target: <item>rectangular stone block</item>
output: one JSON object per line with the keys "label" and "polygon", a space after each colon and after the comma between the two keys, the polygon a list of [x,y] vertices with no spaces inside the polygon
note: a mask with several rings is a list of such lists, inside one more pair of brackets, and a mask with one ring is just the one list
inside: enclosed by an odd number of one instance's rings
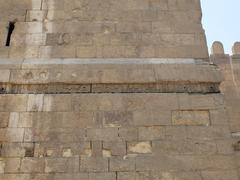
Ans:
{"label": "rectangular stone block", "polygon": [[216,179],[216,180],[225,179],[237,180],[239,179],[238,172],[234,170],[231,170],[227,171],[204,171],[201,173],[203,178],[207,180]]}
{"label": "rectangular stone block", "polygon": [[46,95],[44,96],[43,111],[60,111],[58,112],[71,111],[72,109],[72,100],[70,95]]}
{"label": "rectangular stone block", "polygon": [[108,170],[108,159],[106,158],[96,157],[92,158],[86,157],[82,157],[80,161],[80,171],[83,172],[107,172]]}
{"label": "rectangular stone block", "polygon": [[6,70],[8,69],[4,70],[2,70],[4,69],[0,70],[0,74],[1,74],[0,78],[0,82],[2,83],[6,83],[9,82],[10,78],[10,70]]}
{"label": "rectangular stone block", "polygon": [[25,158],[21,160],[21,166],[20,171],[24,173],[42,173],[44,172],[44,168],[45,164],[44,159],[32,158]]}
{"label": "rectangular stone block", "polygon": [[16,173],[20,172],[20,162],[21,162],[20,158],[7,158],[5,161],[5,170],[4,168],[5,173]]}
{"label": "rectangular stone block", "polygon": [[217,147],[215,142],[213,141],[205,141],[199,140],[201,141],[181,140],[175,140],[171,141],[164,140],[160,141],[153,141],[152,143],[153,153],[157,155],[158,154],[164,154],[168,155],[173,154],[185,154],[192,155],[190,154],[197,155],[212,155],[217,153]]}
{"label": "rectangular stone block", "polygon": [[97,140],[102,141],[115,141],[120,139],[118,135],[118,128],[103,128],[101,129],[87,129],[87,138],[88,140],[99,141]]}
{"label": "rectangular stone block", "polygon": [[164,139],[165,137],[165,130],[164,126],[153,126],[151,127],[139,127],[138,132],[138,136],[139,140],[143,140],[141,141],[148,140],[157,140]]}
{"label": "rectangular stone block", "polygon": [[69,174],[63,173],[65,174],[61,173],[56,173],[54,176],[54,180],[68,180],[66,179],[73,180],[79,180],[83,179],[84,180],[88,180],[88,173],[79,173]]}
{"label": "rectangular stone block", "polygon": [[133,127],[134,128],[119,128],[119,133],[118,131],[119,139],[120,139],[124,141],[134,141],[138,140],[138,129]]}
{"label": "rectangular stone block", "polygon": [[134,171],[135,169],[135,158],[127,158],[125,159],[121,157],[113,157],[111,158],[110,159],[110,171]]}
{"label": "rectangular stone block", "polygon": [[8,127],[9,117],[9,113],[7,112],[0,112],[0,128],[4,128]]}
{"label": "rectangular stone block", "polygon": [[173,111],[172,114],[172,121],[173,125],[177,125],[192,126],[208,126],[210,125],[210,121],[209,112],[207,111],[197,111],[193,110],[195,111]]}
{"label": "rectangular stone block", "polygon": [[168,155],[164,156],[160,155],[161,156],[145,157],[136,157],[136,170],[139,171],[149,171],[147,170],[154,171],[168,171],[169,169],[177,171],[182,171],[201,170],[210,169],[223,170],[227,170],[235,167],[234,160],[233,162],[233,157],[229,156],[223,156],[219,155],[209,156],[204,155],[200,156],[169,156]]}
{"label": "rectangular stone block", "polygon": [[73,157],[75,158],[46,158],[45,161],[45,173],[64,173],[68,172],[71,173],[75,173],[79,171],[79,158],[77,157]]}
{"label": "rectangular stone block", "polygon": [[124,141],[113,141],[111,142],[103,142],[103,149],[106,150],[110,151],[111,155],[114,156],[122,156],[126,155],[126,142]]}
{"label": "rectangular stone block", "polygon": [[7,112],[22,112],[26,111],[27,103],[27,101],[28,95],[1,95],[0,98],[0,111]]}
{"label": "rectangular stone block", "polygon": [[130,154],[151,154],[152,152],[152,145],[150,141],[146,141],[144,142],[128,142],[127,145],[127,152]]}
{"label": "rectangular stone block", "polygon": [[116,173],[112,173],[111,172],[107,173],[89,173],[89,180],[116,180]]}

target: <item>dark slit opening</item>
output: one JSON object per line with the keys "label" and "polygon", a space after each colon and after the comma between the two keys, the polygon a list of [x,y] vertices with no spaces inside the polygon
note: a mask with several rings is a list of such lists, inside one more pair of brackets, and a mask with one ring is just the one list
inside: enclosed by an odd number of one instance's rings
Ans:
{"label": "dark slit opening", "polygon": [[15,22],[11,22],[13,21],[9,22],[8,31],[7,39],[6,42],[6,46],[10,46],[11,38],[11,36],[15,28]]}

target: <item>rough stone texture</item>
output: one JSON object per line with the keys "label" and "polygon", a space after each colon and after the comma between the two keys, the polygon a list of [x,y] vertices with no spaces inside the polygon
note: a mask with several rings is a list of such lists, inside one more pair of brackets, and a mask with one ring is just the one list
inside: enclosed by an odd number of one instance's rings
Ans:
{"label": "rough stone texture", "polygon": [[[208,55],[205,37],[201,22],[200,0],[27,0],[14,0],[6,1],[0,0],[0,43],[0,88],[0,180],[141,180],[238,180],[240,172],[239,111],[237,91],[239,74],[236,62],[233,71],[225,64],[219,66],[225,74],[225,82],[220,86],[225,95],[220,93],[219,86],[223,79],[217,66],[207,63]],[[10,47],[5,47],[8,21],[16,21]],[[218,61],[225,58],[221,44],[217,43],[213,49]],[[234,63],[239,54],[239,42],[234,45]]]}
{"label": "rough stone texture", "polygon": [[[112,2],[111,0],[98,1],[86,0],[26,0],[20,1],[16,0],[12,0],[7,3],[2,0],[0,2],[1,20],[0,25],[0,53],[2,57],[21,58],[19,57],[30,58],[98,58],[102,57],[107,58],[126,57],[124,58],[139,57],[150,57],[197,58],[208,59],[208,53],[204,31],[201,24],[201,9],[199,0],[195,0],[190,2],[181,0],[174,1],[170,0],[121,0]],[[11,47],[7,48],[4,47],[6,41],[7,33],[6,27],[8,26],[9,21],[16,21],[13,35],[11,41]]]}

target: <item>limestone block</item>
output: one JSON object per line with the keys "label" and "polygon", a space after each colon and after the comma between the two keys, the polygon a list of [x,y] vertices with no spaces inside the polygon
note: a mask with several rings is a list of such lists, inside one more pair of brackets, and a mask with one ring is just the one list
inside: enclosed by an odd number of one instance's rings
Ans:
{"label": "limestone block", "polygon": [[225,54],[223,44],[220,42],[214,42],[211,49],[211,53],[215,55],[224,55]]}
{"label": "limestone block", "polygon": [[17,22],[15,26],[15,30],[13,30],[17,32],[16,33],[42,33],[43,31],[43,23],[41,22]]}
{"label": "limestone block", "polygon": [[42,111],[43,109],[43,103],[44,95],[29,95],[28,98],[28,104],[27,111]]}
{"label": "limestone block", "polygon": [[127,143],[127,149],[128,153],[144,154],[147,154],[152,153],[152,147],[151,142],[145,141],[147,142],[133,142]]}
{"label": "limestone block", "polygon": [[116,174],[114,173],[89,173],[89,180],[115,180],[116,178]]}
{"label": "limestone block", "polygon": [[105,141],[114,141],[119,139],[118,134],[118,128],[103,128],[99,129],[87,129],[87,139],[96,141],[100,140]]}
{"label": "limestone block", "polygon": [[0,70],[0,74],[1,74],[0,78],[0,82],[2,83],[6,83],[9,82],[10,76],[10,70]]}
{"label": "limestone block", "polygon": [[146,171],[151,170],[162,171],[166,171],[169,169],[178,171],[199,170],[211,169],[226,170],[233,168],[235,166],[234,164],[233,157],[229,156],[223,156],[219,155],[211,156],[211,159],[210,157],[205,155],[201,156],[185,156],[163,156],[159,155],[161,156],[147,157],[136,157],[136,170],[139,171]]}
{"label": "limestone block", "polygon": [[83,172],[107,172],[108,170],[108,159],[106,158],[99,158],[101,157],[97,158],[92,158],[82,157],[80,160],[80,171]]}
{"label": "limestone block", "polygon": [[47,13],[47,11],[37,10],[28,10],[27,13],[26,17],[26,21],[43,21]]}
{"label": "limestone block", "polygon": [[28,149],[32,149],[33,148],[33,144],[31,143],[4,143],[2,146],[1,155],[4,157],[24,157],[26,153],[27,148]]}
{"label": "limestone block", "polygon": [[34,113],[20,113],[20,116],[18,122],[18,127],[23,128],[29,128],[33,126],[33,119]]}
{"label": "limestone block", "polygon": [[235,55],[240,55],[240,42],[235,42],[237,43],[234,43],[232,50],[234,56]]}
{"label": "limestone block", "polygon": [[17,128],[18,127],[19,119],[19,113],[13,112],[10,113],[10,114],[8,127],[13,128]]}
{"label": "limestone block", "polygon": [[21,172],[26,173],[43,173],[44,171],[44,159],[32,158],[25,158],[21,160]]}
{"label": "limestone block", "polygon": [[3,180],[30,180],[30,175],[28,174],[3,174],[1,175],[0,173],[0,179]]}
{"label": "limestone block", "polygon": [[76,172],[75,173],[79,171],[79,157],[74,157],[72,158],[46,158],[45,161],[45,173],[60,173],[67,172],[72,173]]}
{"label": "limestone block", "polygon": [[127,126],[131,125],[132,119],[133,117],[131,112],[124,112],[112,111],[114,112],[104,111],[106,112],[101,112],[97,114],[98,121],[103,122],[103,126],[106,127],[118,127]]}
{"label": "limestone block", "polygon": [[217,126],[213,127],[213,126],[208,127],[204,127],[198,126],[200,127],[195,126],[193,127],[187,127],[187,130],[188,138],[192,139],[207,140],[216,139],[220,139],[229,138],[230,136],[230,132],[229,128],[222,126]]}
{"label": "limestone block", "polygon": [[18,84],[19,82],[24,83],[45,83],[49,82],[49,78],[50,74],[49,70],[45,69],[41,70],[12,70],[11,73],[11,77],[10,82]]}
{"label": "limestone block", "polygon": [[173,125],[177,125],[194,126],[209,126],[210,124],[209,112],[207,111],[173,111],[172,114],[172,121]]}
{"label": "limestone block", "polygon": [[6,142],[6,141],[15,142],[23,142],[24,130],[23,128],[8,128],[6,129],[1,129],[0,131],[0,135],[1,141]]}
{"label": "limestone block", "polygon": [[53,174],[32,174],[30,177],[31,180],[49,180],[53,179]]}
{"label": "limestone block", "polygon": [[110,160],[110,171],[134,171],[135,169],[135,159],[133,158],[127,158],[125,159],[121,157],[112,157]]}
{"label": "limestone block", "polygon": [[119,128],[119,130],[118,134],[121,140],[130,141],[134,141],[138,140],[138,129],[133,127],[134,128]]}
{"label": "limestone block", "polygon": [[164,139],[165,137],[165,128],[162,126],[154,126],[152,127],[139,127],[138,132],[139,140],[143,141],[146,140],[157,140]]}
{"label": "limestone block", "polygon": [[114,156],[122,156],[126,155],[126,145],[125,141],[115,141],[113,142],[103,142],[103,149],[106,150],[110,151],[111,155]]}
{"label": "limestone block", "polygon": [[171,141],[161,140],[163,141],[153,141],[152,143],[153,149],[153,153],[157,155],[158,153],[163,154],[169,155],[170,154],[184,154],[203,155],[210,155],[218,153],[217,152],[216,142],[206,141],[191,141],[181,140],[175,141],[177,140]]}
{"label": "limestone block", "polygon": [[10,114],[6,112],[0,112],[0,128],[4,128],[8,127],[9,120],[9,116]]}
{"label": "limestone block", "polygon": [[166,138],[166,139],[177,140],[183,139],[187,139],[187,130],[185,126],[168,126],[165,128]]}
{"label": "limestone block", "polygon": [[238,180],[239,178],[237,171],[231,170],[229,171],[204,171],[201,173],[203,178],[207,180],[214,179],[218,179],[225,178],[233,180]]}
{"label": "limestone block", "polygon": [[64,180],[68,179],[75,180],[83,179],[86,180],[84,179],[88,180],[88,173],[79,173],[69,174],[63,173],[65,174],[61,173],[56,173],[54,176],[54,180]]}
{"label": "limestone block", "polygon": [[5,163],[1,158],[0,163],[0,177],[2,173],[3,174],[4,174],[5,164]]}
{"label": "limestone block", "polygon": [[77,48],[77,57],[80,58],[93,58],[97,56],[97,48],[93,46],[81,46]]}
{"label": "limestone block", "polygon": [[[9,48],[7,47],[0,47],[0,58],[8,58],[9,54]],[[0,35],[0,37],[1,36],[3,35]],[[1,37],[0,38],[1,40]]]}
{"label": "limestone block", "polygon": [[20,172],[20,158],[7,158],[5,161],[5,170],[4,168],[5,173],[16,173]]}
{"label": "limestone block", "polygon": [[44,96],[43,111],[61,111],[59,112],[67,111],[71,111],[72,109],[72,100],[70,95],[46,95]]}

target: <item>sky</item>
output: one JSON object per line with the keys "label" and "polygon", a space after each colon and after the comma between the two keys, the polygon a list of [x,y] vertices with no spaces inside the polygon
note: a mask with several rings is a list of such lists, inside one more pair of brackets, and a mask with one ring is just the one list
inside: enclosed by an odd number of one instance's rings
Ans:
{"label": "sky", "polygon": [[223,44],[225,49],[225,53],[228,54],[232,54],[232,50],[231,50],[233,45],[235,41],[240,41],[240,0],[201,0],[202,4],[203,16],[203,25],[206,32],[208,43],[209,50],[214,41],[221,41]]}

